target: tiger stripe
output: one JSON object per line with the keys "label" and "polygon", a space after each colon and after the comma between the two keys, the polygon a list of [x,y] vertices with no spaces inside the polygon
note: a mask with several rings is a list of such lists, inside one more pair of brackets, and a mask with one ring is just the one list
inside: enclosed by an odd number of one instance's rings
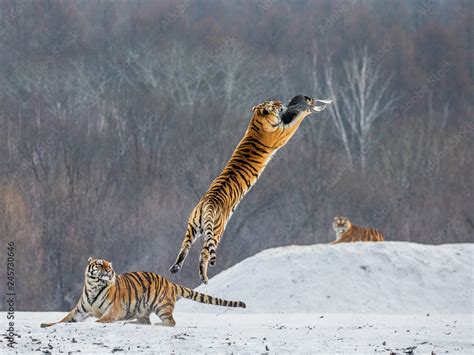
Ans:
{"label": "tiger stripe", "polygon": [[204,241],[199,260],[199,272],[202,282],[206,284],[208,280],[207,271],[209,263],[213,267],[216,262],[216,251],[227,224],[238,204],[256,182],[275,153],[289,141],[294,134],[305,117],[313,112],[322,110],[329,101],[323,101],[324,105],[314,109],[316,100],[300,95],[292,99],[286,109],[280,101],[267,101],[252,108],[253,114],[246,132],[219,176],[214,179],[206,192],[190,214],[184,239],[175,262],[169,271],[174,274],[180,271],[192,245],[199,237],[204,236]]}
{"label": "tiger stripe", "polygon": [[331,243],[332,244],[351,242],[367,241],[368,242],[378,242],[386,240],[383,233],[374,228],[368,228],[362,227],[352,224],[348,218],[344,217],[335,217],[333,223],[333,228],[336,233],[336,240]]}
{"label": "tiger stripe", "polygon": [[116,275],[111,263],[106,260],[90,258],[85,273],[85,280],[82,294],[77,304],[61,321],[53,323],[42,323],[40,327],[48,327],[61,322],[80,322],[91,316],[97,317],[99,322],[110,322],[122,320],[136,319],[138,323],[150,324],[150,314],[155,312],[162,321],[162,325],[175,326],[175,321],[172,314],[177,300],[182,297],[198,302],[221,306],[246,308],[245,303],[225,300],[204,294],[174,283],[153,272],[132,272]]}

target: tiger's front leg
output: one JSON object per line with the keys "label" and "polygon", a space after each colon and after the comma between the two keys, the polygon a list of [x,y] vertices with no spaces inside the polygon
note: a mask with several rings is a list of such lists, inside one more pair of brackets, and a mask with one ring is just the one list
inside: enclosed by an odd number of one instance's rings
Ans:
{"label": "tiger's front leg", "polygon": [[197,232],[197,228],[193,228],[192,223],[188,223],[186,234],[181,247],[180,251],[174,264],[169,269],[172,274],[178,273],[182,266],[188,254],[191,247],[194,242],[199,236]]}
{"label": "tiger's front leg", "polygon": [[76,322],[81,322],[91,316],[88,312],[81,312],[78,310],[78,306],[77,306],[72,310],[61,320],[57,322],[49,323],[41,323],[40,326],[41,328],[48,327],[52,326],[53,325],[61,323]]}
{"label": "tiger's front leg", "polygon": [[101,323],[111,323],[117,321],[124,319],[123,318],[122,312],[115,310],[111,309],[113,310],[108,311],[101,316],[96,322]]}
{"label": "tiger's front leg", "polygon": [[347,237],[341,237],[339,238],[338,238],[335,240],[330,243],[333,244],[345,243],[349,241]]}

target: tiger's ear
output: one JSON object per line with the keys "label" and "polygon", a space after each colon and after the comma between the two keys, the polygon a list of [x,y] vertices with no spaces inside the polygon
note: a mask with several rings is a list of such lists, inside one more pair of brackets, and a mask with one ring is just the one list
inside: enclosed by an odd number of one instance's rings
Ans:
{"label": "tiger's ear", "polygon": [[252,107],[252,112],[255,112],[257,110],[258,106],[258,105]]}
{"label": "tiger's ear", "polygon": [[91,257],[88,258],[88,263],[90,263],[97,258]]}

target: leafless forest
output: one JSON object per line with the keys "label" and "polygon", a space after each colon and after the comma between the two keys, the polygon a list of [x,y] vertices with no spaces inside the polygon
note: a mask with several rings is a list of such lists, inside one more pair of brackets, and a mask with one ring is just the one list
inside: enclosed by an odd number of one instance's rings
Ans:
{"label": "leafless forest", "polygon": [[[330,224],[335,215],[346,215],[356,223],[380,228],[389,240],[436,244],[474,241],[474,152],[472,24],[473,3],[469,0],[357,1],[308,0],[292,1],[213,1],[209,0],[117,1],[1,0],[0,19],[0,226],[2,245],[15,240],[18,310],[66,310],[78,300],[87,256],[110,258],[119,272],[148,269],[169,276],[168,270],[178,251],[190,212],[224,164],[243,134],[250,119],[252,106],[266,99],[288,100],[296,94],[335,99],[329,110],[308,118],[290,143],[280,151],[231,219],[219,249],[218,266],[210,271],[212,275],[261,250],[280,245],[324,243],[335,238]],[[175,280],[191,286],[197,286],[197,247]]]}

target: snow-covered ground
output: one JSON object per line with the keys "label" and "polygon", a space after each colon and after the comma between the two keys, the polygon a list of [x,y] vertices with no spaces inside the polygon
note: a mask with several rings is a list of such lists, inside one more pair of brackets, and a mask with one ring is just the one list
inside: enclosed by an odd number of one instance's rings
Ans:
{"label": "snow-covered ground", "polygon": [[[175,313],[177,324],[175,328],[129,324],[122,322],[107,325],[91,322],[65,324],[49,328],[39,328],[40,322],[58,320],[63,313],[28,313],[18,312],[16,326],[20,336],[15,349],[18,353],[38,351],[56,353],[81,352],[82,354],[142,352],[195,354],[200,353],[289,353],[369,353],[380,352],[387,355],[391,351],[402,354],[412,348],[416,354],[444,353],[448,351],[452,354],[474,354],[472,342],[472,315],[427,315],[413,316],[409,315],[341,314],[225,314],[218,315],[207,313]],[[2,335],[0,346],[0,353],[5,354],[5,340]],[[159,322],[156,316],[151,322]],[[6,318],[2,314],[2,321]]]}
{"label": "snow-covered ground", "polygon": [[[473,300],[474,285],[473,274],[474,244],[431,246],[393,242],[388,243],[358,243],[334,245],[294,246],[271,249],[247,259],[211,279],[209,285],[199,289],[213,295],[232,300],[241,300],[247,303],[248,309],[231,309],[209,306],[184,300],[179,302],[175,310],[176,327],[143,326],[122,322],[107,325],[91,322],[64,324],[49,328],[39,328],[40,323],[60,319],[65,313],[43,312],[16,312],[15,329],[19,336],[15,350],[20,353],[38,351],[57,353],[62,352],[102,353],[118,352],[171,353],[263,353],[267,352],[320,353],[406,353],[412,348],[416,354],[432,353],[474,354]],[[6,353],[6,340],[3,333],[0,345],[0,353]],[[6,313],[0,315],[2,330],[7,328]],[[156,316],[151,322],[159,322]]]}

